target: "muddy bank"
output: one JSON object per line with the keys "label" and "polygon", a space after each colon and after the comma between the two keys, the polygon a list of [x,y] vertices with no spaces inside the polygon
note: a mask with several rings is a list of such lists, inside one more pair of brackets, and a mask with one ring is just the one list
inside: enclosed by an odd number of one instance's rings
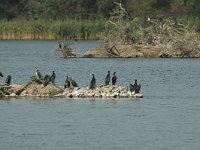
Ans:
{"label": "muddy bank", "polygon": [[187,43],[170,43],[167,45],[144,45],[140,44],[126,45],[119,45],[121,44],[111,45],[105,44],[95,48],[93,48],[84,53],[84,57],[99,58],[113,58],[117,57],[122,58],[134,58],[138,57],[151,58],[200,58],[200,45],[197,45],[195,49],[194,48],[193,50],[191,45],[191,49],[185,48],[186,47],[185,44]]}
{"label": "muddy bank", "polygon": [[153,46],[149,46],[131,45],[117,45],[110,47],[102,46],[95,48],[92,49],[84,53],[84,57],[86,57],[109,58],[119,57],[126,58],[146,57],[158,57],[162,50],[162,48],[160,47]]}

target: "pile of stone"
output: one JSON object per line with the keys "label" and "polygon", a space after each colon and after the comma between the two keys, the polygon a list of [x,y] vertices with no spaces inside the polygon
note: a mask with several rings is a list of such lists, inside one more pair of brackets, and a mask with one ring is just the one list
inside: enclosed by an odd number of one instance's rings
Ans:
{"label": "pile of stone", "polygon": [[0,91],[0,96],[2,97],[52,97],[71,98],[143,98],[143,95],[139,93],[130,92],[127,88],[128,87],[124,87],[116,85],[106,85],[108,86],[102,85],[98,86],[94,89],[90,89],[87,87],[85,87],[65,88],[59,87],[53,84],[49,84],[46,86],[33,81],[25,85],[11,85],[7,87],[7,91],[2,94],[2,96]]}
{"label": "pile of stone", "polygon": [[34,82],[30,82],[25,85],[13,84],[9,86],[7,86],[7,89],[4,88],[4,90],[3,94],[0,94],[1,95],[3,95],[0,98],[5,97],[53,97],[53,96],[63,92],[62,88],[56,86],[52,84],[47,84],[49,85],[45,86],[42,84],[36,83],[38,82],[32,81]]}
{"label": "pile of stone", "polygon": [[49,84],[46,86],[45,86],[42,84],[38,84],[38,83],[33,81],[33,82],[30,83],[32,84],[29,84],[21,91],[20,96],[30,96],[45,97],[53,97],[53,96],[63,92],[63,90],[59,87],[58,87],[53,84]]}
{"label": "pile of stone", "polygon": [[5,95],[10,95],[11,91],[10,93],[11,89],[11,86],[7,86],[6,84],[4,85],[5,84],[1,85],[0,86],[0,98],[7,96]]}
{"label": "pile of stone", "polygon": [[57,96],[61,96],[71,98],[142,98],[143,96],[142,94],[138,93],[131,92],[125,87],[114,85],[116,86],[111,85],[103,86],[105,85],[100,85],[94,89],[90,89],[87,87],[79,88],[79,87],[72,89],[65,89],[62,95],[54,95]]}

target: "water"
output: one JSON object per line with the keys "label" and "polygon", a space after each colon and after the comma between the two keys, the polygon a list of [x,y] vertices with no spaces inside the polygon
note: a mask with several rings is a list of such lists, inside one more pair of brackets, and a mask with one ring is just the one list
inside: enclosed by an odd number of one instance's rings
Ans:
{"label": "water", "polygon": [[[178,150],[199,149],[200,133],[199,127],[200,123],[200,91],[200,83],[199,79],[200,73],[200,59],[114,59],[89,59],[85,58],[79,59],[65,59],[61,57],[59,53],[55,51],[56,47],[56,41],[0,41],[0,69],[5,75],[12,74],[12,82],[17,83],[24,83],[30,80],[30,76],[34,75],[36,66],[38,66],[43,74],[51,74],[51,70],[55,70],[57,77],[55,83],[63,87],[64,75],[72,76],[81,86],[87,86],[91,78],[90,73],[96,74],[98,84],[102,84],[108,69],[112,72],[116,71],[118,78],[118,84],[126,86],[136,78],[142,85],[141,92],[144,94],[144,98],[140,100],[134,99],[64,99],[7,99],[0,100],[0,149],[13,150],[25,150],[30,149],[55,150],[53,149],[64,150],[66,149],[75,150],[85,149],[90,150],[99,150],[106,149],[113,150],[120,149],[131,150],[135,149],[150,150]],[[72,46],[78,52],[82,53],[88,49],[97,45],[99,41],[77,41]],[[1,83],[5,79],[0,79]]]}

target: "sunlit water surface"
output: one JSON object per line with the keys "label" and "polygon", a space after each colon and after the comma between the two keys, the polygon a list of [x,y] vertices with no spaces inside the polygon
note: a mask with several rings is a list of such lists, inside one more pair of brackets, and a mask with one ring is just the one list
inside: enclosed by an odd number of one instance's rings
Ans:
{"label": "sunlit water surface", "polygon": [[[200,59],[144,59],[140,58],[134,59],[102,59],[84,58],[64,59],[60,52],[56,51],[57,45],[57,41],[0,41],[0,69],[5,75],[12,74],[12,83],[25,83],[29,81],[31,76],[35,74],[35,69],[38,65],[42,74],[50,74],[54,70],[56,73],[56,84],[62,86],[66,75],[73,77],[80,86],[87,86],[91,78],[90,73],[95,73],[98,84],[102,84],[108,69],[112,72],[116,71],[119,85],[127,86],[137,78],[142,87],[141,92],[145,97],[139,100],[135,99],[40,99],[4,99],[0,100],[0,149],[13,150],[41,149],[44,150],[64,150],[68,149],[73,150],[100,150],[105,149],[114,150],[118,149],[129,150],[186,150],[190,149],[195,150],[199,148],[200,134],[199,128],[200,124]],[[89,49],[98,45],[98,41],[77,41],[71,45],[77,53],[82,53]],[[4,82],[5,78],[0,78],[0,82]]]}

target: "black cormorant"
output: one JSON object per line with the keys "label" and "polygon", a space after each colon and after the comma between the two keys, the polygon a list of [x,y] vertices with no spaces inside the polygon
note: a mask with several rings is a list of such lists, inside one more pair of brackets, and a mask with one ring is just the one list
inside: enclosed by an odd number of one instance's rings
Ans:
{"label": "black cormorant", "polygon": [[94,74],[90,74],[93,76],[90,82],[89,89],[95,89],[96,87],[96,82],[95,75]]}
{"label": "black cormorant", "polygon": [[70,88],[70,83],[69,78],[70,77],[66,76],[64,87],[65,88]]}
{"label": "black cormorant", "polygon": [[70,86],[73,87],[78,87],[78,85],[75,80],[73,80],[70,76],[69,82],[70,80]]}
{"label": "black cormorant", "polygon": [[140,89],[141,89],[141,85],[139,84],[137,84],[137,80],[135,78],[135,83],[134,84],[130,84],[129,87],[130,91],[132,92],[139,93]]}
{"label": "black cormorant", "polygon": [[55,71],[52,71],[52,74],[49,80],[52,84],[53,82],[54,84],[56,76]]}
{"label": "black cormorant", "polygon": [[58,48],[61,49],[62,49],[62,46],[60,42],[58,40],[57,44],[58,42]]}
{"label": "black cormorant", "polygon": [[134,87],[133,84],[130,84],[129,86],[130,92],[133,92],[134,91]]}
{"label": "black cormorant", "polygon": [[44,78],[44,86],[47,86],[49,84],[50,80],[50,76],[49,75],[45,75]]}
{"label": "black cormorant", "polygon": [[38,68],[36,70],[36,79],[41,80],[43,80],[43,78]]}
{"label": "black cormorant", "polygon": [[115,85],[117,80],[116,72],[114,72],[112,78],[112,85]]}
{"label": "black cormorant", "polygon": [[0,71],[0,76],[3,77],[2,71],[1,73]]}
{"label": "black cormorant", "polygon": [[11,75],[8,75],[5,81],[6,85],[8,85],[8,87],[11,83]]}
{"label": "black cormorant", "polygon": [[110,78],[110,72],[109,70],[105,80],[105,85],[109,85],[110,80],[111,76]]}

